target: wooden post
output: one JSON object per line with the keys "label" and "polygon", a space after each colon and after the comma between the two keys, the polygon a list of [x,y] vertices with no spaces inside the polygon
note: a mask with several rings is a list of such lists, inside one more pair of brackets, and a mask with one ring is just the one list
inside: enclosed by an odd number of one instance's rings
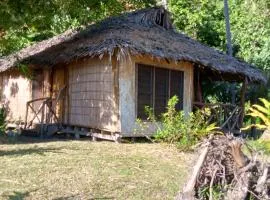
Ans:
{"label": "wooden post", "polygon": [[74,133],[75,139],[78,139],[76,140],[80,139],[80,133],[78,132],[80,132],[78,127],[74,127]]}
{"label": "wooden post", "polygon": [[203,102],[203,98],[202,87],[201,83],[202,85],[201,79],[201,75],[199,69],[197,69],[197,98],[199,99],[196,99],[200,102]]}
{"label": "wooden post", "polygon": [[245,113],[245,96],[247,88],[248,82],[247,78],[245,76],[245,79],[242,85],[240,96],[240,105],[242,109],[242,111],[240,116],[239,123],[240,127],[242,127]]}
{"label": "wooden post", "polygon": [[27,102],[26,104],[26,110],[25,121],[24,128],[25,130],[27,126],[28,112],[29,107]]}
{"label": "wooden post", "polygon": [[65,69],[65,75],[66,91],[65,96],[66,100],[65,104],[67,104],[62,107],[66,107],[65,106],[68,108],[64,110],[65,114],[64,115],[66,116],[65,123],[70,124],[70,115],[71,111],[69,110],[71,110],[70,105],[71,107],[70,100],[70,91],[69,78],[71,74],[70,70],[72,69],[68,68],[67,69],[66,71]]}
{"label": "wooden post", "polygon": [[203,103],[202,87],[201,86],[201,76],[199,68],[199,65],[194,65],[194,70],[195,68],[194,73],[194,95],[193,93],[195,101],[198,102]]}
{"label": "wooden post", "polygon": [[45,102],[45,100],[42,104],[42,108],[41,112],[42,110],[41,117],[41,126],[40,130],[41,128],[40,133],[40,137],[43,138],[44,136],[44,116],[45,112],[44,114],[45,110],[45,104],[46,106]]}

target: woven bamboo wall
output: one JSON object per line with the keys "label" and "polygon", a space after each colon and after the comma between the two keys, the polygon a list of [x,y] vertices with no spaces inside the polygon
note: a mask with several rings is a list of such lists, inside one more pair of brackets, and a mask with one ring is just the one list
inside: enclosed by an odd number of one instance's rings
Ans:
{"label": "woven bamboo wall", "polygon": [[[65,96],[62,96],[60,98],[59,94],[63,89],[66,85],[66,80],[65,76],[67,75],[66,70],[67,72],[67,69],[63,67],[60,68],[58,68],[54,69],[53,74],[52,94],[52,98],[55,99],[59,98],[58,99],[57,105],[53,105],[55,106],[55,112],[59,120],[62,122],[63,120],[65,110],[64,109],[64,102]],[[65,93],[66,92],[62,92],[63,94],[64,95]]]}
{"label": "woven bamboo wall", "polygon": [[68,100],[66,103],[65,111],[68,115],[66,121],[69,124],[88,127],[97,128],[103,130],[107,130],[113,132],[119,131],[119,121],[117,115],[118,112],[115,100],[114,81],[114,74],[112,68],[112,62],[107,58],[100,59],[96,58],[97,59],[87,59],[87,60],[74,63],[69,66],[68,95]]}
{"label": "woven bamboo wall", "polygon": [[0,74],[1,92],[1,103],[5,104],[8,110],[8,115],[7,120],[10,121],[20,121],[24,120],[25,115],[26,111],[26,102],[30,100],[32,98],[31,85],[31,81],[22,75],[17,71],[16,70],[12,70],[12,71],[5,72]]}

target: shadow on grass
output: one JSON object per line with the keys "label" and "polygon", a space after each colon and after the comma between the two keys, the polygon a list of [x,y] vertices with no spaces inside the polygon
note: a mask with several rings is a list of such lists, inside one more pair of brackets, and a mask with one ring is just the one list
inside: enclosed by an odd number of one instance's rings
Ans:
{"label": "shadow on grass", "polygon": [[60,141],[64,141],[62,142],[74,140],[74,138],[68,138],[61,136],[57,136],[49,138],[47,138],[43,139],[39,137],[27,136],[22,136],[12,137],[4,136],[0,134],[0,145],[3,144],[7,145],[22,144],[29,144],[42,143],[46,143]]}
{"label": "shadow on grass", "polygon": [[63,148],[44,148],[39,147],[35,148],[21,149],[19,149],[6,151],[4,150],[0,150],[0,157],[3,156],[21,156],[35,154],[40,155],[44,155],[49,152],[52,153],[63,153],[60,151],[59,150]]}
{"label": "shadow on grass", "polygon": [[[18,136],[13,138],[11,137],[4,136],[0,134],[0,145],[3,144],[7,145],[22,144],[30,144],[41,143],[58,142],[58,141],[65,142],[77,140],[73,137],[67,137],[64,135],[56,135],[49,138],[44,138],[29,136]],[[147,138],[143,137],[139,137],[137,138],[122,138],[121,144],[122,143],[154,143],[151,141]],[[81,141],[92,141],[91,137],[84,136],[80,136],[82,137],[78,140]],[[100,139],[100,141],[106,141],[108,140],[104,140]]]}
{"label": "shadow on grass", "polygon": [[[81,199],[80,195],[74,195],[66,197],[61,197],[53,199],[54,200],[77,200]],[[93,200],[111,200],[116,198],[113,197],[90,197],[86,199]]]}

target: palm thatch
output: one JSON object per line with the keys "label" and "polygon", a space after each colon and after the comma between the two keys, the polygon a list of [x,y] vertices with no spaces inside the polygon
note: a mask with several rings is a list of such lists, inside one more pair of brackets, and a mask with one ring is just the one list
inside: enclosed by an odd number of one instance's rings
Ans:
{"label": "palm thatch", "polygon": [[250,81],[259,82],[266,82],[266,79],[259,70],[247,63],[234,58],[214,49],[204,45],[174,30],[171,22],[169,13],[163,7],[155,7],[124,14],[117,17],[111,17],[101,22],[87,27],[81,31],[70,31],[45,41],[43,41],[4,58],[0,60],[0,71],[4,71],[14,66],[20,62],[41,66],[53,66],[59,63],[68,63],[74,60],[86,57],[93,57],[97,56],[101,57],[106,54],[119,56],[120,54],[129,55],[147,55],[157,59],[165,59],[177,62],[182,60],[192,62],[204,67],[209,70],[227,74],[236,75],[243,80],[246,76]]}

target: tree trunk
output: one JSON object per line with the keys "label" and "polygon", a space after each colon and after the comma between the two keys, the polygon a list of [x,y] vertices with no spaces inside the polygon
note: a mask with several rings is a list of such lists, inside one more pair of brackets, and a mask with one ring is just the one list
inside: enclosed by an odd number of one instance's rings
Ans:
{"label": "tree trunk", "polygon": [[[231,58],[233,55],[232,43],[231,36],[230,19],[229,13],[229,9],[228,0],[224,0],[224,13],[226,29],[226,33],[227,47],[227,53]],[[237,93],[236,87],[236,83],[232,83],[229,90],[232,97],[231,99],[231,103],[234,104],[236,103],[236,91]]]}
{"label": "tree trunk", "polygon": [[230,23],[229,10],[228,1],[226,0],[224,0],[224,13],[226,25],[226,31],[227,47],[227,53],[230,57],[231,56],[233,55],[232,47],[231,36]]}

